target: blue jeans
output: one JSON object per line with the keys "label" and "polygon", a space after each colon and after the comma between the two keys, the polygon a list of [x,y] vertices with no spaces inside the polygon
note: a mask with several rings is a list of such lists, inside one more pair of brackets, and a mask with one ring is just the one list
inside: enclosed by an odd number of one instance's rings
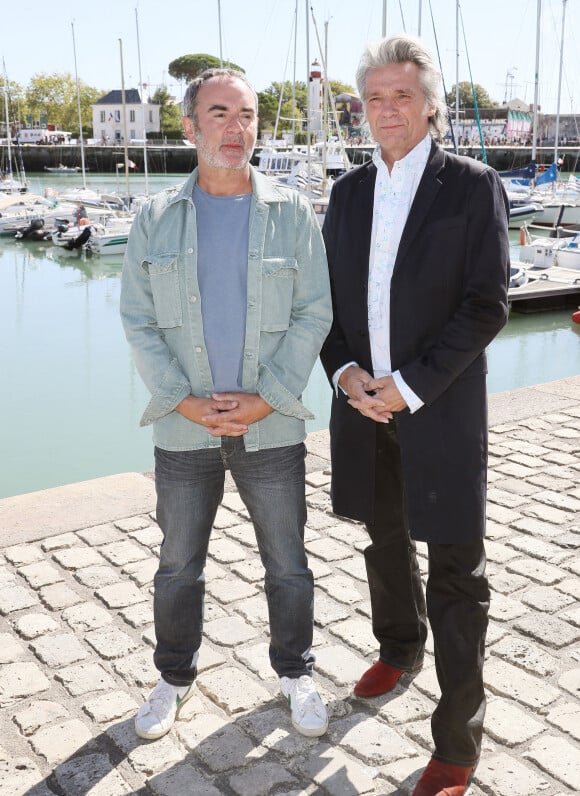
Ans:
{"label": "blue jeans", "polygon": [[313,629],[313,576],[308,566],[304,546],[304,527],[306,519],[305,486],[305,446],[301,444],[246,453],[242,437],[222,437],[221,448],[174,452],[155,448],[155,473],[157,496],[157,520],[163,533],[159,567],[154,580],[154,614],[156,638],[155,664],[167,682],[180,686],[193,682],[197,674],[196,664],[202,636],[205,584],[204,571],[211,530],[224,491],[225,471],[229,469],[254,525],[259,552],[265,569],[265,591],[268,605],[270,626],[270,662],[278,676],[298,677],[312,672],[314,657],[311,652]]}

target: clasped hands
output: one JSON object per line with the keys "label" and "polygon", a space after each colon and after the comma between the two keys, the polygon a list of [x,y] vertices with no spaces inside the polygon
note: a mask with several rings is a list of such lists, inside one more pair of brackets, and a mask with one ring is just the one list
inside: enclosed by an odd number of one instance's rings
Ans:
{"label": "clasped hands", "polygon": [[250,425],[266,416],[273,411],[272,407],[256,393],[214,393],[210,398],[199,398],[192,395],[187,396],[176,408],[178,412],[188,419],[206,427],[209,434],[213,436],[241,436],[247,432]]}
{"label": "clasped hands", "polygon": [[376,379],[363,369],[357,366],[349,366],[340,375],[338,383],[347,395],[349,405],[356,409],[363,415],[377,422],[388,423],[393,417],[393,413],[400,411],[405,408],[407,404],[398,389],[392,376],[381,377]]}

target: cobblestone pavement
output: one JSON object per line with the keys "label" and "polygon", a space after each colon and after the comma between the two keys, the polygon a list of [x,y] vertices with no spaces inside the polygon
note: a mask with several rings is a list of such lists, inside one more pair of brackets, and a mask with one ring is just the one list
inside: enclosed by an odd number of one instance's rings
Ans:
{"label": "cobblestone pavement", "polygon": [[[0,502],[0,646],[0,792],[5,796],[114,796],[125,794],[168,796],[211,796],[409,794],[429,757],[431,746],[429,719],[438,695],[431,645],[423,671],[385,697],[362,701],[352,696],[352,686],[376,655],[362,552],[367,542],[363,526],[337,519],[329,510],[328,435],[320,432],[309,437],[307,549],[316,584],[315,619],[316,680],[331,715],[329,731],[322,739],[308,739],[295,733],[269,663],[266,605],[252,527],[236,491],[226,492],[209,549],[205,635],[195,696],[188,702],[171,733],[157,742],[138,741],[133,732],[133,715],[158,675],[153,667],[152,583],[161,535],[155,522],[149,477],[142,507],[96,523],[84,519],[93,494],[75,486],[30,497]],[[491,421],[487,551],[493,592],[485,677],[489,697],[483,753],[470,795],[559,796],[580,792],[580,378],[503,395],[491,404]],[[50,507],[25,534],[22,529],[39,504]]]}

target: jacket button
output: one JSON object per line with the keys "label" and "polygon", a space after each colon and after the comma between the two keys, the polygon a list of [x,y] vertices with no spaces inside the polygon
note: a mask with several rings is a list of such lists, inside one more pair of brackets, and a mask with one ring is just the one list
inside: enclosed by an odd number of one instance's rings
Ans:
{"label": "jacket button", "polygon": [[198,346],[197,347],[196,345],[195,350],[197,353],[201,353],[202,351],[202,347]]}
{"label": "jacket button", "polygon": [[194,303],[195,302],[197,301],[197,296],[195,295],[191,295],[189,300]]}
{"label": "jacket button", "polygon": [[193,252],[193,247],[192,249],[191,247],[187,249],[187,253],[190,254],[194,253]]}

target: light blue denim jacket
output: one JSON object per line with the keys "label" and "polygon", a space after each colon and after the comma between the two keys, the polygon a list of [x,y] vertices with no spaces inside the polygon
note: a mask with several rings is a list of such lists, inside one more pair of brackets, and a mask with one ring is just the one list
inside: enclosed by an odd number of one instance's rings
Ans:
{"label": "light blue denim jacket", "polygon": [[[309,201],[292,189],[279,186],[251,168],[253,194],[250,208],[246,325],[242,381],[243,391],[259,394],[275,411],[250,426],[244,437],[246,451],[296,444],[305,438],[305,420],[314,416],[302,405],[301,396],[331,324],[332,311],[326,256],[319,226]],[[185,183],[161,192],[149,200],[138,212],[132,226],[123,267],[121,293],[121,318],[139,372],[152,397],[141,419],[141,425],[153,424],[154,443],[165,450],[188,450],[218,447],[221,439],[209,435],[204,427],[185,418],[174,409],[188,395],[210,397],[213,391],[212,377],[204,340],[200,294],[197,278],[197,249],[196,216],[191,194],[198,175],[196,168]]]}

